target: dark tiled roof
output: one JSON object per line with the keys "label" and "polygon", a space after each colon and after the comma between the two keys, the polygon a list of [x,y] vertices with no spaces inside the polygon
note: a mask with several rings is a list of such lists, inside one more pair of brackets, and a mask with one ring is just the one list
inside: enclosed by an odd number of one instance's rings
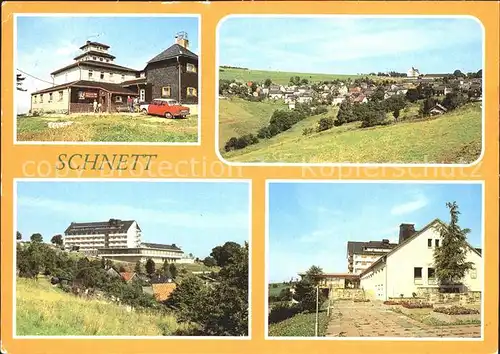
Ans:
{"label": "dark tiled roof", "polygon": [[89,61],[84,61],[73,63],[69,65],[59,69],[51,73],[51,75],[55,75],[56,74],[72,68],[80,66],[83,67],[91,67],[109,69],[125,72],[132,72],[136,73],[139,72],[138,70],[111,63],[107,63],[94,61],[87,60]]}
{"label": "dark tiled roof", "polygon": [[170,245],[161,244],[153,243],[141,243],[141,247],[148,248],[152,248],[165,249],[170,250],[181,251],[181,249],[174,244]]}
{"label": "dark tiled roof", "polygon": [[91,51],[84,52],[78,55],[73,59],[76,60],[77,60],[85,56],[90,55],[98,56],[113,59],[117,58],[116,57],[108,53],[91,50]]}
{"label": "dark tiled roof", "polygon": [[178,56],[182,56],[191,58],[196,59],[198,59],[198,56],[194,53],[178,44],[174,44],[147,62],[151,63],[165,60],[174,58]]}
{"label": "dark tiled roof", "polygon": [[[366,269],[360,274],[361,277],[372,269],[377,265],[384,261],[384,257],[385,258],[394,253],[402,247],[407,244],[414,239],[427,230],[432,227],[437,227],[437,225],[445,226],[445,225],[440,219],[436,218],[425,226],[425,227],[420,230],[415,232],[411,236],[401,243],[400,243],[389,252],[385,256],[380,258],[375,262],[373,263]],[[482,252],[477,248],[472,247],[468,242],[467,245],[472,251],[477,253],[480,256],[482,256]]]}
{"label": "dark tiled roof", "polygon": [[138,94],[132,91],[125,88],[118,84],[99,82],[84,80],[75,81],[68,83],[64,84],[55,86],[34,92],[32,94],[37,94],[57,91],[57,90],[70,87],[76,87],[99,88],[112,93],[124,94],[137,96]]}
{"label": "dark tiled roof", "polygon": [[146,83],[147,80],[146,77],[143,77],[139,78],[132,80],[125,81],[120,84],[122,86],[126,86],[138,84],[142,84]]}
{"label": "dark tiled roof", "polygon": [[88,41],[78,49],[82,49],[90,45],[99,46],[101,46],[107,49],[111,47],[110,46],[99,42],[89,41]]}
{"label": "dark tiled roof", "polygon": [[65,235],[74,235],[82,233],[94,233],[98,234],[107,233],[113,234],[118,233],[126,233],[134,221],[135,220],[124,220],[110,219],[109,221],[99,222],[77,223],[71,223],[69,227],[65,231]]}
{"label": "dark tiled roof", "polygon": [[163,275],[155,274],[150,278],[150,284],[159,284],[172,282],[172,279]]}
{"label": "dark tiled roof", "polygon": [[378,254],[382,252],[374,251],[367,251],[366,248],[386,249],[390,250],[398,245],[397,243],[391,243],[380,241],[359,242],[355,241],[348,241],[347,247],[348,249],[348,254]]}

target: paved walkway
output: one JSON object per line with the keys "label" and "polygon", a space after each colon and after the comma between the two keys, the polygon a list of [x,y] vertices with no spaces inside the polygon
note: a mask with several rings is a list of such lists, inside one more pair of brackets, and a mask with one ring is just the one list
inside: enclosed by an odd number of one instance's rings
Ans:
{"label": "paved walkway", "polygon": [[356,303],[340,301],[335,304],[331,309],[331,319],[327,329],[326,336],[347,337],[449,337],[480,338],[481,334],[481,325],[430,326],[412,319],[405,315],[398,313],[392,311],[384,305],[378,302]]}

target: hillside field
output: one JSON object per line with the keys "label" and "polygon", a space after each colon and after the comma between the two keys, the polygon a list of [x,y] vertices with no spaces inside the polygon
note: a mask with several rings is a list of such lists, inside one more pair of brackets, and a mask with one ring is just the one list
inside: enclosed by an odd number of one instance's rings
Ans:
{"label": "hillside field", "polygon": [[236,137],[250,133],[256,134],[261,127],[267,125],[273,112],[278,109],[288,109],[288,106],[283,103],[269,100],[261,102],[252,102],[238,98],[219,99],[219,148],[222,149],[226,141],[235,135]]}
{"label": "hillside field", "polygon": [[125,307],[101,300],[89,300],[77,297],[52,286],[47,279],[40,277],[38,281],[30,279],[18,278],[16,284],[16,327],[17,335],[31,335],[52,336],[56,335],[91,336],[95,335],[106,336],[114,335],[121,336],[161,336],[172,335],[179,329],[184,329],[185,325],[179,325],[174,316],[161,315],[150,312],[135,311],[127,312]]}
{"label": "hillside field", "polygon": [[[482,133],[481,103],[472,103],[442,116],[421,120],[404,120],[406,116],[414,115],[417,107],[410,107],[407,111],[402,113],[401,123],[360,129],[360,122],[353,122],[318,133],[302,136],[303,128],[316,128],[320,116],[311,116],[296,124],[289,130],[269,139],[261,141],[244,149],[223,153],[224,158],[230,161],[245,162],[342,163],[472,163],[480,156]],[[321,116],[336,117],[336,109]]]}
{"label": "hillside field", "polygon": [[281,85],[288,84],[291,76],[297,76],[308,79],[310,82],[327,81],[338,79],[345,79],[350,78],[354,79],[363,76],[361,75],[352,75],[332,74],[310,73],[288,72],[277,71],[255,70],[249,69],[219,68],[219,79],[232,80],[239,80],[245,82],[251,81],[264,82],[267,78],[271,79],[273,83]]}
{"label": "hillside field", "polygon": [[[169,119],[144,115],[112,114],[108,115],[81,115],[59,116],[17,117],[17,141],[43,141],[88,142],[197,142],[198,116],[194,115],[186,119]],[[48,127],[48,122],[65,122],[70,120],[73,124],[65,127],[53,128]]]}

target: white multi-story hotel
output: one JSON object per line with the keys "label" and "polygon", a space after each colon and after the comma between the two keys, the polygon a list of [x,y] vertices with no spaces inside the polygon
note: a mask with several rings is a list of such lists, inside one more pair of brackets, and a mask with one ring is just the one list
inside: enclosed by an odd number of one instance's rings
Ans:
{"label": "white multi-story hotel", "polygon": [[128,220],[110,219],[109,221],[99,222],[75,223],[73,221],[65,231],[64,244],[66,250],[70,250],[77,246],[81,252],[95,251],[100,248],[132,248],[139,247],[141,243],[141,229],[135,220]]}

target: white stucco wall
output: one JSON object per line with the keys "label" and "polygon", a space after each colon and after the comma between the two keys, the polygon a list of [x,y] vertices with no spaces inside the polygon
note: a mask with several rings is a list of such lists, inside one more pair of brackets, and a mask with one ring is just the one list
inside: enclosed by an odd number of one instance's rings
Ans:
{"label": "white stucco wall", "polygon": [[140,236],[141,236],[138,226],[136,221],[135,220],[127,231],[127,246],[128,248],[132,248],[139,247],[141,242]]}
{"label": "white stucco wall", "polygon": [[[31,108],[32,112],[38,111],[38,112],[42,111],[67,112],[70,97],[69,88],[63,88],[65,89],[57,90],[52,92],[52,101],[50,101],[50,93],[45,93],[41,94],[31,95]],[[62,91],[62,100],[59,96]],[[43,102],[41,102],[41,98],[43,95]]]}
{"label": "white stucco wall", "polygon": [[74,68],[71,68],[55,75],[54,75],[53,79],[54,81],[54,85],[59,85],[80,80],[80,71],[78,67]]}
{"label": "white stucco wall", "polygon": [[[100,82],[115,83],[119,84],[124,81],[137,79],[135,73],[126,72],[122,72],[114,70],[97,68],[79,67],[75,67],[54,75],[54,84],[58,85],[79,80],[84,80]],[[101,72],[104,73],[104,77],[105,78],[101,79]],[[89,71],[92,71],[92,77],[89,77]]]}
{"label": "white stucco wall", "polygon": [[[401,293],[404,297],[411,297],[413,292],[417,293],[418,287],[438,287],[437,282],[428,279],[428,268],[434,268],[434,261],[433,254],[435,246],[435,240],[439,240],[440,245],[442,241],[438,230],[434,227],[430,227],[421,234],[387,257],[387,266],[380,265],[387,271],[387,290],[387,298],[392,297],[400,297]],[[481,256],[471,249],[468,249],[467,256],[467,261],[475,263],[475,270],[468,272],[462,281],[470,291],[482,291],[483,271],[483,261]],[[380,272],[374,275],[367,274],[361,278],[361,286],[366,290],[376,294],[376,285],[385,282],[382,276],[385,276],[384,272]],[[414,267],[422,267],[422,279],[415,281],[414,276]],[[432,239],[432,247],[428,248],[428,239]],[[385,295],[381,300],[386,300]]]}

